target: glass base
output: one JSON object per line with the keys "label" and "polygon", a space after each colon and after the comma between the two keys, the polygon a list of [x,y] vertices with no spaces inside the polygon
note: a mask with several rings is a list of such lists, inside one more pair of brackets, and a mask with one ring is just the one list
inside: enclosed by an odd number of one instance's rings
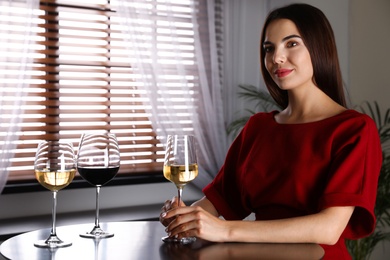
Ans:
{"label": "glass base", "polygon": [[109,238],[114,236],[114,234],[112,233],[107,232],[103,231],[100,227],[95,227],[91,232],[87,232],[83,234],[80,234],[80,237],[87,238]]}
{"label": "glass base", "polygon": [[44,248],[58,248],[70,246],[73,244],[70,242],[65,242],[61,240],[56,236],[50,236],[48,239],[44,240],[40,240],[33,244],[37,247]]}
{"label": "glass base", "polygon": [[196,241],[196,237],[186,237],[178,239],[173,237],[165,236],[166,237],[162,237],[162,241],[168,243],[173,243],[188,244],[192,243]]}

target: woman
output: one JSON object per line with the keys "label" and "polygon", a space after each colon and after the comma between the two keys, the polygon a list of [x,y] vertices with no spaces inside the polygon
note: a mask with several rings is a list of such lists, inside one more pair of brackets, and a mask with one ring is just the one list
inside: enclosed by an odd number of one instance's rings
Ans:
{"label": "woman", "polygon": [[[222,242],[226,241],[288,243],[317,243],[325,248],[325,259],[351,259],[344,243],[344,238],[355,239],[369,235],[375,228],[374,209],[377,183],[382,161],[381,145],[375,123],[368,116],[346,108],[341,76],[332,28],[323,13],[316,8],[305,4],[295,4],[274,10],[267,18],[261,36],[261,68],[265,82],[270,93],[283,110],[269,113],[258,113],[251,118],[230,147],[224,164],[216,177],[203,191],[206,196],[189,207],[175,207],[175,199],[165,202],[160,218],[170,237],[194,236],[212,241]],[[241,221],[253,212],[256,216],[256,221]]]}

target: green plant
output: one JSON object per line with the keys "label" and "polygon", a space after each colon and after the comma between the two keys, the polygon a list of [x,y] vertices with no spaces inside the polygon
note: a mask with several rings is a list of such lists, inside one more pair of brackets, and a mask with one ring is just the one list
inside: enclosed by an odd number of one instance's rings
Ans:
{"label": "green plant", "polygon": [[[354,108],[370,116],[376,123],[381,142],[383,155],[383,161],[378,184],[376,205],[375,208],[375,213],[377,220],[377,225],[375,230],[370,236],[356,240],[346,240],[347,247],[354,260],[367,260],[379,242],[390,240],[390,232],[382,231],[390,227],[390,108],[383,114],[377,102],[364,102],[360,105]],[[227,133],[235,136],[239,132],[248,120],[251,115],[261,111],[269,111],[280,107],[275,102],[267,91],[262,90],[250,85],[240,85],[241,90],[239,97],[255,102],[254,110],[246,109],[249,114],[238,119],[229,124],[227,129]]]}

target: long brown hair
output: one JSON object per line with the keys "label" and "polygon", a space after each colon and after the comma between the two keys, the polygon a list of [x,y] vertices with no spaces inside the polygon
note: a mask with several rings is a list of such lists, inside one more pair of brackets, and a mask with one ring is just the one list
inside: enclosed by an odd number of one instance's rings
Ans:
{"label": "long brown hair", "polygon": [[322,11],[308,4],[294,4],[276,9],[269,14],[266,20],[262,31],[260,44],[261,68],[264,80],[268,90],[273,98],[281,107],[286,108],[288,104],[288,95],[286,90],[280,89],[271,77],[266,68],[264,60],[265,56],[265,52],[262,46],[265,39],[265,35],[268,25],[273,21],[279,19],[287,19],[292,21],[296,26],[309,52],[312,62],[314,74],[313,79],[314,83],[326,94],[336,102],[345,107],[346,104],[340,67],[334,35],[332,28],[328,20]]}

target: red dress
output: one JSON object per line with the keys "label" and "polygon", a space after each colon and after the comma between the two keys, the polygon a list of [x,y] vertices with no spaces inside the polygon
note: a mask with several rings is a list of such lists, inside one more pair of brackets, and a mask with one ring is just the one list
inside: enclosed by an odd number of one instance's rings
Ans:
{"label": "red dress", "polygon": [[378,178],[382,162],[382,152],[377,128],[373,120],[368,116],[353,110],[346,110],[340,114],[320,121],[300,124],[278,124],[274,119],[275,111],[271,113],[258,113],[251,118],[230,147],[224,164],[215,179],[202,191],[226,220],[240,220],[254,212],[257,220],[267,220],[296,217],[316,213],[325,208],[333,206],[356,206],[355,210],[338,243],[333,246],[324,246],[326,259],[351,259],[345,246],[344,238],[355,239],[369,235],[375,228],[374,210]]}

